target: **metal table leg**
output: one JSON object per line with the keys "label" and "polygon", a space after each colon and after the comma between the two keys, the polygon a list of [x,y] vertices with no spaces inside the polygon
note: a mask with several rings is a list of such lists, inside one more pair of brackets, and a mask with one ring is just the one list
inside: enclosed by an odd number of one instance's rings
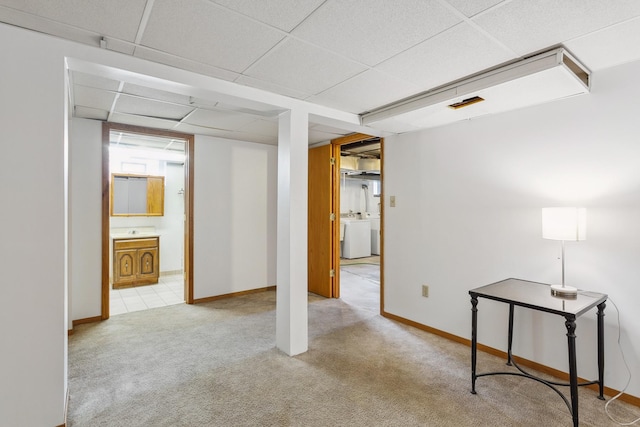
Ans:
{"label": "metal table leg", "polygon": [[508,342],[507,363],[508,367],[512,365],[512,349],[513,335],[514,313],[514,304],[509,304],[509,317],[508,338]]}
{"label": "metal table leg", "polygon": [[599,394],[598,398],[601,400],[605,400],[603,395],[604,387],[604,310],[606,306],[605,301],[597,306],[598,310],[597,315],[597,329],[598,351],[598,363],[599,385]]}
{"label": "metal table leg", "polygon": [[570,389],[571,401],[571,409],[574,427],[578,427],[578,384],[577,377],[576,354],[576,347],[575,342],[576,338],[575,331],[576,328],[575,317],[567,316],[565,324],[567,329],[568,344],[569,362]]}
{"label": "metal table leg", "polygon": [[477,308],[478,300],[476,295],[472,294],[471,296],[472,312],[472,323],[471,356],[471,364],[472,384],[472,388],[471,393],[476,394],[475,386],[476,378],[476,368],[477,338]]}

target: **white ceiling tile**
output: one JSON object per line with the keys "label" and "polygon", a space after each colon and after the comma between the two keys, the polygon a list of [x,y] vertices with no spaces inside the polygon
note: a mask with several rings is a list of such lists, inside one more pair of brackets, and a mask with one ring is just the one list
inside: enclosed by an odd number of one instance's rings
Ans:
{"label": "white ceiling tile", "polygon": [[400,3],[386,0],[359,0],[343,1],[329,0],[291,33],[297,37],[341,54],[371,66],[375,65],[460,22],[460,18],[436,0],[404,0]]}
{"label": "white ceiling tile", "polygon": [[74,108],[74,117],[99,120],[106,121],[108,117],[109,112],[106,110],[102,110],[88,107],[84,107],[80,105],[76,105]]}
{"label": "white ceiling tile", "polygon": [[640,1],[634,0],[620,0],[615,2],[598,0],[572,0],[568,1],[546,0],[533,1],[527,0],[514,0],[473,18],[474,22],[515,51],[524,56],[549,47],[636,16],[640,16]]}
{"label": "white ceiling tile", "polygon": [[130,41],[134,41],[142,16],[146,2],[146,0],[73,0],[61,1],[39,0],[2,0],[3,5],[35,15],[100,34],[114,37]]}
{"label": "white ceiling tile", "polygon": [[277,145],[278,141],[278,137],[277,133],[274,135],[257,134],[246,132],[239,131],[241,132],[235,132],[228,137],[231,139],[266,144],[273,145]]}
{"label": "white ceiling tile", "polygon": [[494,6],[499,3],[500,3],[506,0],[445,0],[468,17],[471,17]]}
{"label": "white ceiling tile", "polygon": [[279,85],[272,82],[262,80],[244,75],[242,75],[235,80],[236,83],[251,87],[268,91],[273,93],[277,93],[286,96],[298,99],[304,99],[308,98],[311,94],[292,89],[287,87],[283,87]]}
{"label": "white ceiling tile", "polygon": [[287,39],[253,65],[245,74],[251,77],[269,82],[293,90],[311,94],[316,94],[345,80],[360,72],[364,71],[365,67],[332,54],[326,51],[293,39]]}
{"label": "white ceiling tile", "polygon": [[192,111],[192,107],[178,105],[170,103],[159,101],[143,99],[125,94],[121,94],[116,102],[115,111],[122,113],[167,119],[172,120],[180,120]]}
{"label": "white ceiling tile", "polygon": [[309,97],[308,101],[358,114],[384,105],[419,92],[420,87],[375,70],[367,70],[315,96]]}
{"label": "white ceiling tile", "polygon": [[431,89],[516,58],[469,24],[463,23],[381,64],[376,68],[410,82],[421,87],[425,90]]}
{"label": "white ceiling tile", "polygon": [[240,130],[246,125],[256,120],[256,117],[251,115],[220,109],[211,110],[197,109],[194,112],[186,117],[183,122],[189,124],[206,127],[213,128],[231,130]]}
{"label": "white ceiling tile", "polygon": [[116,95],[116,93],[85,86],[81,86],[76,84],[73,88],[74,103],[77,105],[94,108],[102,110],[110,110]]}
{"label": "white ceiling tile", "polygon": [[189,7],[184,7],[185,3],[172,0],[156,0],[143,36],[141,41],[142,45],[168,52],[175,55],[232,71],[241,72],[276,44],[284,37],[281,32],[218,6],[206,0],[192,0],[188,3]]}
{"label": "white ceiling tile", "polygon": [[640,49],[638,48],[640,39],[640,17],[618,25],[613,26],[598,32],[564,43],[568,50],[574,55],[590,70],[594,71],[618,65],[640,59]]}
{"label": "white ceiling tile", "polygon": [[122,91],[127,94],[132,94],[147,98],[175,103],[188,106],[190,102],[190,98],[189,96],[173,93],[155,89],[130,83],[126,83],[124,86]]}
{"label": "white ceiling tile", "polygon": [[205,135],[225,138],[229,135],[233,134],[233,131],[224,130],[216,129],[205,127],[198,126],[185,123],[180,123],[175,126],[174,131],[180,132],[188,134]]}
{"label": "white ceiling tile", "polygon": [[118,90],[120,82],[119,81],[91,74],[83,73],[84,72],[73,71],[71,80],[74,85],[84,86],[94,88],[105,90],[116,91]]}
{"label": "white ceiling tile", "polygon": [[263,22],[289,32],[303,20],[321,4],[326,0],[271,0],[267,1],[261,0],[212,0],[212,1]]}
{"label": "white ceiling tile", "polygon": [[168,120],[150,117],[120,113],[114,113],[110,115],[109,121],[112,122],[146,127],[162,129],[172,129],[179,123],[176,121]]}
{"label": "white ceiling tile", "polygon": [[195,60],[186,59],[142,46],[137,46],[135,49],[134,56],[151,61],[172,66],[181,69],[198,73],[227,81],[232,81],[237,78],[239,74],[228,70],[198,62]]}

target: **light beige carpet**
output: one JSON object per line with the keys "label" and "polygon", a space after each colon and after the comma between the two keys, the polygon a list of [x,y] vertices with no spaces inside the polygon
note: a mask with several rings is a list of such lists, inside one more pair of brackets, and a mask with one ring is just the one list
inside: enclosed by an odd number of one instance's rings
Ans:
{"label": "light beige carpet", "polygon": [[[351,281],[353,288],[343,286],[343,299],[331,300],[309,295],[309,351],[296,357],[288,357],[275,348],[275,292],[266,292],[192,306],[178,305],[115,316],[104,322],[78,326],[69,341],[69,427],[98,426],[532,426],[571,426],[571,417],[563,401],[551,390],[535,381],[507,376],[479,378],[476,396],[470,393],[470,351],[468,347],[386,319],[377,314],[378,284],[364,276],[343,271],[343,281]],[[604,413],[604,405],[592,390],[580,389],[580,426],[613,426]],[[504,361],[480,352],[478,367],[483,371],[504,369]],[[616,402],[612,409],[619,417],[629,420],[640,415],[640,408]]]}

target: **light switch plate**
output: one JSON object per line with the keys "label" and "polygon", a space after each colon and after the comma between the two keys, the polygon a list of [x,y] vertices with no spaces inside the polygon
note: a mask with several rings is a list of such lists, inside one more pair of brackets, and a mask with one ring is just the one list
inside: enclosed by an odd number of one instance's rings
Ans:
{"label": "light switch plate", "polygon": [[390,207],[395,207],[396,205],[396,197],[394,196],[390,196]]}

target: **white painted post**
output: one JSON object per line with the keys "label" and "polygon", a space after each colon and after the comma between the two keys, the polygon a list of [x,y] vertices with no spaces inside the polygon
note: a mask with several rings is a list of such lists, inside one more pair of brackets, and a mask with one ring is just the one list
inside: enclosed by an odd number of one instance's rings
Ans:
{"label": "white painted post", "polygon": [[307,247],[308,161],[308,113],[295,110],[291,110],[280,115],[279,122],[278,157],[277,236],[277,296],[276,319],[276,344],[279,349],[291,356],[306,352],[308,348]]}

